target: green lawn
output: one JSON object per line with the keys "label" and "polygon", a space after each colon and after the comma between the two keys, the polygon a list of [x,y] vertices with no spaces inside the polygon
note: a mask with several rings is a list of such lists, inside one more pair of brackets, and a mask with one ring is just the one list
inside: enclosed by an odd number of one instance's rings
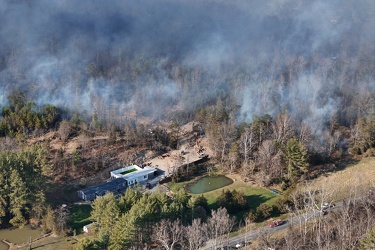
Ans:
{"label": "green lawn", "polygon": [[[275,194],[269,190],[264,188],[256,187],[251,186],[245,183],[239,181],[235,181],[235,182],[227,186],[209,192],[203,193],[203,196],[207,199],[210,209],[217,209],[218,207],[217,202],[216,204],[217,199],[221,194],[225,190],[231,190],[229,191],[235,190],[244,193],[250,209],[256,209],[261,203],[265,203],[268,205],[273,205],[278,199],[282,197],[281,195]],[[170,183],[169,186],[171,190],[176,190],[185,186],[189,181],[184,182],[176,183]],[[202,194],[193,194],[192,194],[188,194],[192,196],[198,196]]]}
{"label": "green lawn", "polygon": [[218,207],[217,202],[216,204],[217,199],[221,194],[224,190],[228,190],[232,191],[235,190],[239,192],[243,192],[248,204],[250,209],[256,209],[261,203],[265,203],[272,206],[279,196],[272,193],[268,190],[263,188],[252,187],[242,183],[238,182],[234,182],[233,184],[203,194],[208,201],[210,209],[217,209]]}
{"label": "green lawn", "polygon": [[136,168],[132,168],[134,169],[130,169],[122,172],[119,174],[123,175],[133,172],[137,171],[137,169]]}
{"label": "green lawn", "polygon": [[70,212],[68,222],[70,228],[71,226],[72,230],[76,230],[76,234],[78,234],[82,233],[83,227],[84,226],[91,223],[92,222],[90,219],[91,213],[91,209],[92,211],[91,205],[74,205],[70,208]]}

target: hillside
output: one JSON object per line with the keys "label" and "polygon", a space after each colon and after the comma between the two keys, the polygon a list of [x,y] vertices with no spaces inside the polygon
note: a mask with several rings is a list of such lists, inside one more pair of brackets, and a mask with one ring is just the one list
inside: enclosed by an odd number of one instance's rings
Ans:
{"label": "hillside", "polygon": [[321,176],[315,180],[308,184],[309,188],[314,189],[321,189],[328,190],[332,193],[330,198],[334,201],[341,201],[344,199],[351,199],[356,197],[354,196],[360,197],[365,194],[371,187],[375,187],[375,157],[363,159],[355,163],[350,163],[346,164],[343,168],[331,173]]}
{"label": "hillside", "polygon": [[[8,1],[0,3],[0,227],[22,227],[29,224],[46,232],[70,236],[75,234],[67,220],[70,206],[79,199],[76,191],[108,181],[110,171],[134,164],[158,167],[158,176],[152,181],[130,188],[134,180],[112,189],[115,194],[103,195],[107,190],[97,193],[98,198],[93,201],[91,220],[98,222],[98,230],[78,243],[80,249],[136,249],[157,247],[198,249],[205,241],[216,242],[242,226],[244,222],[261,222],[286,213],[293,208],[295,213],[302,213],[308,206],[315,211],[326,201],[337,202],[364,192],[374,184],[375,125],[375,0],[308,0],[271,0],[267,1],[251,0],[183,0],[133,1],[113,0],[109,3],[97,0],[87,1],[68,0]],[[238,180],[227,191],[223,187],[212,196],[192,195],[182,186],[199,180],[207,175],[223,175]],[[352,249],[358,248],[361,237],[372,231],[373,219],[361,212],[373,209],[366,201],[357,212],[368,225],[362,230],[357,230]],[[166,193],[173,185],[164,182],[163,189],[157,188],[158,181],[167,176],[162,182],[171,181],[177,189]],[[307,245],[304,237],[304,248],[329,249],[329,245]],[[176,232],[189,236],[175,241],[171,240]],[[315,240],[314,233],[299,231],[297,239],[306,234]],[[200,239],[189,233],[202,229]],[[136,183],[145,182],[149,175],[143,175]]]}

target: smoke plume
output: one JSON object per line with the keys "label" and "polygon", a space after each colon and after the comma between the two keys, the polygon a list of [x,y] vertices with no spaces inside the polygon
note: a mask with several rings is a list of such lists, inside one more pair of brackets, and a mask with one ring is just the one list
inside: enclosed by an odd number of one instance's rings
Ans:
{"label": "smoke plume", "polygon": [[358,93],[373,93],[375,88],[375,27],[375,2],[371,0],[311,0],[276,0],[272,1],[244,0],[227,1],[223,0],[164,0],[154,1],[144,0],[82,1],[70,0],[10,1],[2,0],[0,6],[0,103],[5,106],[7,94],[16,89],[23,91],[38,104],[52,103],[90,116],[96,111],[102,119],[121,119],[134,115],[162,119],[175,110],[193,111],[203,105],[215,102],[216,97],[224,93],[241,106],[238,116],[238,120],[251,121],[255,116],[267,113],[273,115],[287,111],[297,120],[306,122],[316,131],[338,113],[344,122],[350,122],[357,114],[352,106]]}

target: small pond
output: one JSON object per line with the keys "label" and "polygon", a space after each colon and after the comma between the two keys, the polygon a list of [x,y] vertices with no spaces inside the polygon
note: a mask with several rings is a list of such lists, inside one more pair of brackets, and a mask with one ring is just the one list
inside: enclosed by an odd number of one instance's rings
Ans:
{"label": "small pond", "polygon": [[187,184],[186,188],[189,193],[195,194],[199,194],[211,191],[231,184],[233,183],[233,180],[225,176],[207,176],[200,179],[193,183]]}

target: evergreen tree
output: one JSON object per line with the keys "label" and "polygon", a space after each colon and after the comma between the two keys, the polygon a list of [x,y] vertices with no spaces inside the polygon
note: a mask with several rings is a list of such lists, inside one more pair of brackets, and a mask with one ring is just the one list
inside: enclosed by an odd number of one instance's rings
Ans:
{"label": "evergreen tree", "polygon": [[47,206],[46,203],[46,199],[45,195],[43,191],[39,190],[35,195],[33,199],[33,205],[31,209],[32,214],[31,212],[32,217],[38,220],[42,219],[42,218],[46,213]]}
{"label": "evergreen tree", "polygon": [[307,161],[307,149],[294,137],[287,141],[286,145],[284,149],[284,155],[283,153],[285,163],[287,167],[288,175],[289,180],[293,177],[299,176],[299,175],[307,172],[308,171],[308,167],[309,165]]}
{"label": "evergreen tree", "polygon": [[221,207],[225,207],[229,214],[233,214],[239,212],[247,208],[247,203],[243,193],[242,192],[238,192],[235,190],[232,191],[228,190],[223,190],[222,194],[219,196],[217,201],[219,206]]}
{"label": "evergreen tree", "polygon": [[126,213],[121,216],[118,221],[115,225],[110,236],[110,241],[109,249],[114,250],[130,249],[131,246],[134,246],[135,242],[135,239],[137,239],[136,232],[136,218],[132,215],[130,213]]}
{"label": "evergreen tree", "polygon": [[127,188],[125,194],[126,195],[121,196],[121,198],[119,200],[119,207],[121,211],[122,214],[128,212],[133,206],[133,205],[137,203],[142,196],[142,192],[139,191],[139,190],[132,188]]}
{"label": "evergreen tree", "polygon": [[26,213],[27,207],[26,208],[27,200],[27,195],[28,191],[26,186],[16,170],[12,170],[10,177],[10,191],[9,195],[10,205],[10,211],[12,215],[12,220],[11,218],[10,223],[14,226],[19,227],[23,227],[26,223],[26,219],[24,213]]}
{"label": "evergreen tree", "polygon": [[[2,224],[4,221],[6,214],[7,216],[9,203],[8,186],[8,177],[6,172],[4,168],[1,168],[2,166],[0,165],[0,223]],[[2,160],[1,157],[0,160]]]}
{"label": "evergreen tree", "polygon": [[91,213],[91,218],[99,224],[99,231],[108,232],[110,232],[112,228],[115,224],[120,215],[120,209],[118,205],[118,202],[115,196],[112,193],[108,193],[101,197],[96,198],[92,205],[93,209]]}
{"label": "evergreen tree", "polygon": [[57,228],[56,223],[57,225],[56,219],[56,215],[54,211],[51,206],[48,206],[46,210],[46,213],[43,219],[43,221],[42,228],[44,232],[56,232]]}

